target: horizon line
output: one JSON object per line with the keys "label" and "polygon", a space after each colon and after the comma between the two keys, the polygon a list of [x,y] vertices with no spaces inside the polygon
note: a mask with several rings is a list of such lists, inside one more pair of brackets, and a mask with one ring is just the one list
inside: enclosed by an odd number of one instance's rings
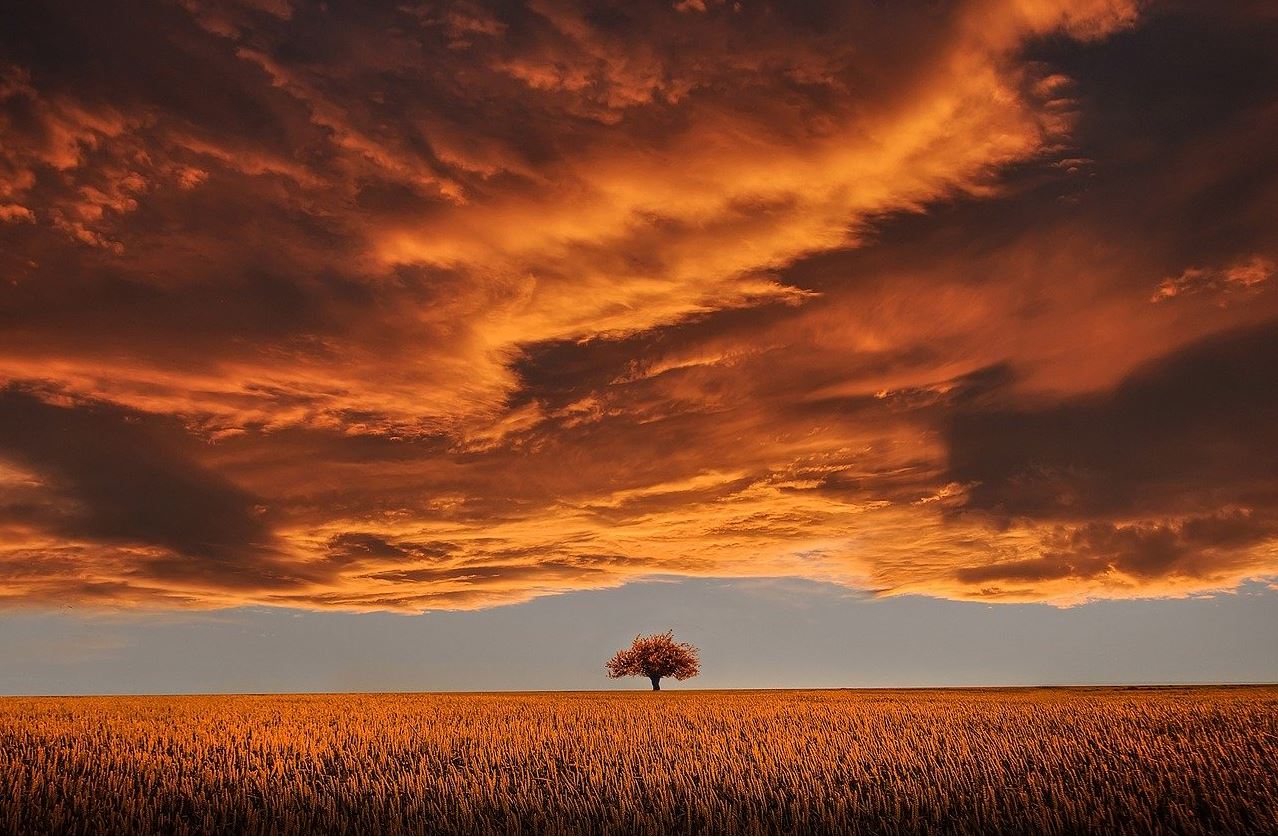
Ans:
{"label": "horizon line", "polygon": [[[900,691],[977,691],[1082,690],[1258,688],[1278,688],[1278,681],[1228,681],[1222,682],[1077,683],[1061,684],[1001,684],[934,686],[862,686],[772,687],[664,688],[659,693],[780,692],[853,691],[877,692]],[[654,689],[514,689],[468,690],[463,689],[366,691],[348,690],[314,691],[212,692],[127,692],[39,694],[33,693],[0,693],[0,699],[64,698],[193,697],[300,697],[305,696],[484,695],[589,694],[654,694]]]}

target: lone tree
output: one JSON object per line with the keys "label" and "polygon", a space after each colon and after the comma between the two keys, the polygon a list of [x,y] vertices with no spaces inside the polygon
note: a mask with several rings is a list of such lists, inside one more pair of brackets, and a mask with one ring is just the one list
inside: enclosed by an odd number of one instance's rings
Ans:
{"label": "lone tree", "polygon": [[688,643],[679,643],[674,640],[672,630],[664,633],[647,636],[637,636],[630,648],[619,651],[606,663],[608,678],[618,678],[628,676],[641,676],[649,678],[653,690],[660,690],[659,680],[663,677],[672,677],[680,681],[699,675],[699,653],[696,647]]}

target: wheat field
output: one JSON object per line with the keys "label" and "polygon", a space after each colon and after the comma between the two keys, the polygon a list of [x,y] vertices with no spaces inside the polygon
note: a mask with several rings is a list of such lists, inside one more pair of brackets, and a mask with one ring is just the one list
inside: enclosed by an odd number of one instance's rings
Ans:
{"label": "wheat field", "polygon": [[363,832],[520,833],[916,833],[1249,833],[1278,831],[1278,687],[1223,688],[435,694],[0,699],[0,831],[11,833],[359,833]]}

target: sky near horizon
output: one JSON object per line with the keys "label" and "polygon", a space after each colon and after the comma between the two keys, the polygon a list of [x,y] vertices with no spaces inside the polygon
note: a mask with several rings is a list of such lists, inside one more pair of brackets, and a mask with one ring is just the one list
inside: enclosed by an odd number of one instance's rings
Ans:
{"label": "sky near horizon", "polygon": [[[561,648],[570,616],[600,648],[642,630],[704,626],[720,660],[746,652],[737,627],[767,590],[784,589],[787,604],[762,614],[759,633],[796,646],[795,684],[880,683],[864,666],[919,684],[946,666],[906,640],[955,630],[978,645],[946,656],[974,667],[944,682],[1045,682],[1043,660],[1057,660],[1063,682],[1235,680],[1275,680],[1275,658],[1250,631],[1273,637],[1278,525],[1278,21],[1271,3],[1000,0],[882,3],[291,2],[287,0],[159,0],[126,5],[47,2],[8,8],[0,38],[0,623],[11,638],[0,643],[0,691],[110,691],[130,679],[186,691],[178,638],[257,669],[218,668],[226,684],[274,683],[282,647],[245,651],[254,631],[294,637],[294,684],[346,682],[324,673],[325,636],[356,635],[383,649],[425,643],[402,666],[440,664],[434,633],[466,630],[464,665],[437,682],[386,663],[350,687],[514,687],[542,676],[511,674],[512,629]],[[908,666],[845,657],[811,637],[871,625]],[[609,615],[670,593],[656,625]],[[72,636],[88,644],[49,670],[26,647],[68,648]],[[998,663],[980,648],[1000,647],[994,624],[1027,638]],[[1116,658],[1086,639],[1096,618],[1120,640]],[[705,684],[761,685],[730,665]],[[564,671],[555,680],[588,684],[594,669]]]}
{"label": "sky near horizon", "polygon": [[1042,604],[982,604],[916,596],[872,597],[829,583],[784,579],[679,579],[671,577],[638,582],[617,589],[569,593],[518,604],[470,611],[352,613],[253,606],[202,612],[80,613],[73,609],[0,614],[0,695],[561,690],[649,690],[646,678],[606,679],[604,662],[638,633],[673,628],[678,639],[694,641],[702,653],[702,675],[684,682],[664,681],[663,690],[738,688],[858,688],[1149,684],[1278,683],[1278,590],[1250,583],[1233,593],[1180,599],[1104,600],[1068,608]]}

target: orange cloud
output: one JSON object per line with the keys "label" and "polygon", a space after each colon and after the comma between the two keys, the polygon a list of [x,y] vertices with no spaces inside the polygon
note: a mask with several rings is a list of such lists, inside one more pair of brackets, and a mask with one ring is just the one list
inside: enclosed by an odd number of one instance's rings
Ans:
{"label": "orange cloud", "polygon": [[[190,3],[148,11],[152,41],[97,11],[23,12],[25,38],[0,54],[0,279],[4,281],[0,351],[0,564],[11,604],[73,599],[100,605],[218,607],[248,602],[361,610],[481,607],[659,575],[807,577],[882,593],[1066,604],[1095,597],[1182,595],[1275,574],[1278,500],[1271,480],[1273,388],[1261,359],[1278,350],[1272,258],[1278,181],[1267,168],[1275,101],[1241,83],[1183,93],[1206,116],[1184,125],[1158,109],[1139,45],[1178,23],[1145,29],[1134,4],[1101,0],[981,0],[920,8],[841,5],[824,11],[708,2],[646,9],[534,3],[315,9],[283,3]],[[1266,77],[1265,52],[1244,52],[1247,79]],[[1204,35],[1199,51],[1208,64],[1220,45]],[[1228,422],[1198,406],[1209,392]]]}
{"label": "orange cloud", "polygon": [[1256,290],[1271,279],[1278,268],[1271,259],[1258,255],[1254,255],[1248,259],[1222,269],[1206,269],[1198,267],[1188,267],[1177,276],[1164,278],[1150,300],[1154,302],[1161,302],[1184,295],[1205,293],[1219,295],[1227,299],[1231,295]]}

